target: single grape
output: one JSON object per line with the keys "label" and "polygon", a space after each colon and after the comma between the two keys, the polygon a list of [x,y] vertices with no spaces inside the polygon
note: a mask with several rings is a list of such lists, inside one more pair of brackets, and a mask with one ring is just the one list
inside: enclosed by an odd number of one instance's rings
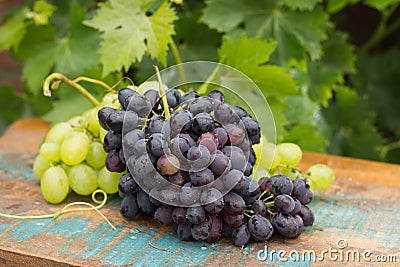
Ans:
{"label": "single grape", "polygon": [[163,224],[169,224],[173,222],[172,214],[173,210],[173,207],[171,206],[161,206],[157,208],[154,214],[154,219],[159,222]]}
{"label": "single grape", "polygon": [[233,192],[230,192],[226,194],[223,199],[224,199],[225,206],[224,207],[224,211],[226,211],[233,215],[236,215],[244,213],[246,206],[245,202],[241,196]]}
{"label": "single grape", "polygon": [[293,216],[298,226],[298,231],[296,237],[297,237],[301,234],[304,229],[304,225],[303,220],[299,215],[295,215]]}
{"label": "single grape", "polygon": [[254,215],[249,219],[248,224],[249,231],[254,240],[259,241],[265,241],[269,240],[272,236],[274,232],[274,229],[270,222],[264,217],[260,215]]}
{"label": "single grape", "polygon": [[65,138],[61,146],[60,150],[61,160],[65,163],[69,165],[76,165],[82,162],[86,157],[89,151],[90,147],[90,141],[87,135],[83,133],[77,132],[73,132]]}
{"label": "single grape", "polygon": [[165,150],[168,146],[162,134],[158,133],[153,133],[149,138],[147,144],[147,148],[154,156],[159,157],[163,155],[164,153],[164,148]]}
{"label": "single grape", "polygon": [[167,138],[171,133],[171,129],[169,121],[167,121],[165,117],[160,115],[156,115],[151,117],[149,122],[148,123],[147,132],[148,134],[159,133],[163,134],[164,138]]}
{"label": "single grape", "polygon": [[144,92],[144,96],[148,99],[153,107],[153,110],[157,109],[160,100],[160,96],[158,91],[153,89],[151,89]]}
{"label": "single grape", "polygon": [[252,210],[253,210],[255,215],[259,215],[265,217],[267,216],[267,208],[265,203],[261,200],[256,200],[252,205]]}
{"label": "single grape", "polygon": [[182,186],[189,181],[189,176],[188,172],[181,170],[179,170],[179,171],[172,175],[168,178],[170,182],[177,185]]}
{"label": "single grape", "polygon": [[212,162],[209,167],[210,169],[213,173],[215,177],[218,177],[226,173],[231,170],[231,162],[229,158],[226,155],[222,154],[216,154],[213,161]]}
{"label": "single grape", "polygon": [[[167,103],[169,108],[173,109],[179,105],[180,101],[181,94],[180,93],[177,89],[170,89],[166,91],[166,95]],[[163,101],[160,101],[161,107],[162,109],[163,107]]]}
{"label": "single grape", "polygon": [[200,97],[200,96],[197,92],[191,91],[189,91],[182,95],[180,99],[179,104],[188,104],[193,100],[196,98]]}
{"label": "single grape", "polygon": [[68,178],[64,170],[59,166],[55,166],[47,169],[42,176],[40,183],[41,189],[42,194],[45,200],[50,203],[55,204],[62,202],[67,196],[69,192],[69,185]]}
{"label": "single grape", "polygon": [[231,106],[231,108],[236,115],[240,118],[247,117],[251,117],[244,108],[243,108],[239,106]]}
{"label": "single grape", "polygon": [[97,189],[98,185],[98,178],[96,172],[89,166],[85,164],[79,164],[71,167],[68,172],[68,177],[70,186],[74,192],[80,195],[89,195],[93,193]]}
{"label": "single grape", "polygon": [[99,188],[106,192],[108,194],[113,194],[118,192],[118,185],[121,174],[116,172],[111,172],[105,167],[104,167],[99,171],[98,176],[98,184]]}
{"label": "single grape", "polygon": [[204,220],[204,221],[198,224],[196,224],[192,225],[192,227],[191,232],[194,239],[200,241],[208,239],[210,237],[212,228],[212,222],[209,216]]}
{"label": "single grape", "polygon": [[196,115],[193,120],[192,128],[195,133],[200,135],[204,133],[213,131],[215,127],[214,120],[209,113],[200,113]]}
{"label": "single grape", "polygon": [[309,172],[309,180],[312,188],[314,188],[320,190],[325,190],[329,188],[333,183],[335,179],[335,175],[333,170],[328,166],[324,164],[315,164],[310,167],[307,171],[308,174]]}
{"label": "single grape", "polygon": [[294,209],[293,210],[293,211],[289,214],[294,215],[300,212],[302,204],[301,203],[298,199],[294,199],[295,205]]}
{"label": "single grape", "polygon": [[186,217],[188,220],[190,222],[194,224],[198,224],[202,222],[206,219],[206,213],[205,209],[201,206],[194,206],[187,208]]}
{"label": "single grape", "polygon": [[[276,168],[280,163],[280,154],[278,153],[275,145],[269,142],[263,142],[262,147],[260,152],[257,156],[257,163],[261,166],[268,170]],[[256,153],[257,155],[257,150]]]}
{"label": "single grape", "polygon": [[105,107],[100,108],[97,115],[98,115],[98,119],[100,124],[102,128],[108,131],[110,129],[106,122],[108,117],[116,110],[111,107],[107,106]]}
{"label": "single grape", "polygon": [[[140,188],[135,181],[131,174],[129,172],[127,173],[122,175],[118,182],[118,190],[123,193],[127,195],[128,194],[134,194],[138,192]],[[100,172],[99,174],[99,178],[101,176]]]}
{"label": "single grape", "polygon": [[137,128],[144,126],[144,121],[140,119],[139,118],[136,112],[132,111],[127,111],[124,113],[125,115],[123,119],[122,132],[123,136],[124,135],[129,132]]}
{"label": "single grape", "polygon": [[188,104],[188,110],[194,115],[196,115],[200,113],[208,113],[212,111],[213,110],[214,100],[208,97],[202,96],[195,99]]}
{"label": "single grape", "polygon": [[95,169],[98,169],[104,166],[107,155],[108,154],[104,151],[103,146],[101,143],[97,142],[92,142],[90,145],[90,147],[88,153],[86,157],[86,161],[88,164],[89,165]]}
{"label": "single grape", "polygon": [[214,176],[210,169],[205,168],[207,169],[200,170],[202,171],[193,172],[189,174],[190,180],[194,187],[195,186],[200,186],[208,184],[214,181]]}
{"label": "single grape", "polygon": [[139,209],[136,198],[136,194],[134,195],[126,195],[123,199],[121,203],[121,205],[120,212],[122,216],[128,219],[132,219],[133,218],[139,213]]}
{"label": "single grape", "polygon": [[121,105],[123,109],[125,109],[127,108],[126,104],[130,102],[125,101],[128,99],[128,98],[133,96],[133,95],[137,93],[133,90],[129,88],[123,88],[118,91],[118,100]]}
{"label": "single grape", "polygon": [[135,92],[132,96],[128,96],[125,100],[125,102],[124,106],[126,106],[126,110],[128,111],[132,111],[136,112],[139,117],[144,118],[148,117],[153,107],[151,103],[146,97],[146,96],[139,94]]}
{"label": "single grape", "polygon": [[198,146],[199,145],[203,145],[207,147],[210,153],[211,154],[215,154],[216,151],[218,146],[218,140],[215,134],[210,132],[208,132],[203,134],[202,134],[197,141]]}
{"label": "single grape", "polygon": [[214,111],[214,116],[216,120],[217,121],[222,124],[231,123],[235,123],[239,122],[240,118],[235,114],[230,105],[223,102],[220,102],[216,107]]}
{"label": "single grape", "polygon": [[104,138],[103,145],[103,149],[107,152],[109,152],[113,150],[118,150],[121,148],[122,144],[122,138],[121,134],[110,130],[110,132],[109,130]]}
{"label": "single grape", "polygon": [[208,93],[208,97],[209,97],[218,101],[219,102],[224,102],[225,100],[224,94],[221,91],[217,90],[213,90]]}
{"label": "single grape", "polygon": [[232,227],[223,220],[222,228],[222,232],[221,234],[223,237],[230,238],[232,237],[233,229]]}
{"label": "single grape", "polygon": [[223,148],[228,141],[228,135],[226,130],[222,127],[218,127],[214,129],[213,132],[215,134],[218,141],[218,149],[219,149]]}
{"label": "single grape", "polygon": [[223,210],[222,213],[224,221],[230,226],[234,228],[236,227],[240,227],[244,222],[244,216],[243,212],[242,214],[233,215],[228,212],[225,210]]}
{"label": "single grape", "polygon": [[70,124],[66,122],[62,122],[54,125],[49,131],[46,136],[45,141],[46,142],[52,142],[57,143],[60,145],[61,145],[66,136],[67,136],[73,132],[73,130]]}
{"label": "single grape", "polygon": [[177,234],[180,239],[180,240],[185,241],[189,241],[193,239],[191,230],[192,228],[192,224],[188,223],[186,224],[179,224],[177,230]]}
{"label": "single grape", "polygon": [[211,156],[209,151],[207,147],[202,145],[198,145],[200,146],[194,146],[189,149],[187,153],[187,157],[189,161],[191,167],[190,171],[196,171],[200,169],[200,170],[208,166],[211,160]]}
{"label": "single grape", "polygon": [[304,225],[305,226],[312,226],[314,222],[315,218],[313,213],[311,209],[304,205],[302,205],[301,208],[300,212],[298,213],[301,218],[302,218]]}
{"label": "single grape", "polygon": [[51,166],[50,162],[45,159],[44,159],[42,155],[38,154],[35,159],[34,163],[33,164],[33,172],[35,176],[40,180],[46,170],[50,168]]}
{"label": "single grape", "polygon": [[241,144],[243,141],[246,135],[245,131],[240,125],[234,124],[225,124],[224,126],[227,132],[229,138],[229,142],[230,144],[235,146]]}
{"label": "single grape", "polygon": [[[124,150],[124,154],[125,158],[129,158],[130,156],[134,155],[134,153],[137,157],[147,150],[140,151],[139,155],[135,154],[135,147],[139,142],[139,140],[140,140],[144,139],[145,135],[143,131],[138,129],[135,129],[125,134],[122,138],[122,146]],[[119,137],[119,142],[121,142],[121,137]],[[106,142],[106,138],[104,141]]]}
{"label": "single grape", "polygon": [[192,119],[193,117],[191,113],[187,110],[180,110],[176,112],[175,112],[171,115],[170,122],[171,129],[174,137],[176,135],[179,133],[183,133],[189,130],[192,125]]}
{"label": "single grape", "polygon": [[312,192],[309,190],[310,186],[309,185],[304,179],[298,178],[293,181],[293,191],[292,193],[293,197],[297,198],[303,205],[309,204],[312,200],[313,196]]}
{"label": "single grape", "polygon": [[286,176],[282,175],[276,175],[276,181],[273,183],[272,188],[272,193],[276,196],[282,194],[284,194],[291,195],[293,190],[294,186],[291,180],[291,179]]}
{"label": "single grape", "polygon": [[243,116],[242,121],[246,130],[248,134],[249,139],[251,140],[253,144],[258,144],[260,141],[261,136],[260,133],[260,125],[257,121],[250,117],[244,117]]}
{"label": "single grape", "polygon": [[224,205],[224,201],[222,193],[217,189],[212,187],[211,188],[205,189],[202,193],[200,199],[202,205],[204,205],[204,208],[207,212],[212,213],[218,213],[223,209]]}
{"label": "single grape", "polygon": [[286,213],[286,214],[290,213],[294,210],[295,206],[295,202],[292,197],[286,194],[283,194],[276,196],[274,200],[274,206],[277,211],[281,213]]}
{"label": "single grape", "polygon": [[98,137],[101,127],[98,120],[98,112],[100,108],[99,107],[95,107],[84,112],[82,115],[86,120],[88,123],[87,128],[93,136]]}
{"label": "single grape", "polygon": [[233,229],[231,235],[233,240],[233,244],[239,247],[241,247],[247,245],[250,240],[251,235],[249,229],[248,230],[248,225],[249,224],[245,223],[240,226],[236,228]]}
{"label": "single grape", "polygon": [[272,222],[272,224],[274,228],[274,230],[280,234],[285,237],[291,238],[295,238],[297,235],[299,226],[293,216],[289,214],[278,213],[273,217]]}
{"label": "single grape", "polygon": [[106,122],[107,125],[110,130],[120,133],[122,133],[122,131],[125,115],[125,111],[123,110],[115,110],[107,117]]}
{"label": "single grape", "polygon": [[167,153],[158,158],[157,164],[157,168],[163,176],[164,175],[172,175],[178,172],[180,167],[180,162],[178,158],[172,154],[171,153]]}
{"label": "single grape", "polygon": [[181,191],[179,195],[179,198],[183,205],[184,204],[185,206],[189,206],[193,204],[194,204],[200,200],[201,191],[199,190],[194,190],[191,186],[191,182],[187,183],[182,187],[181,186]]}
{"label": "single grape", "polygon": [[186,213],[187,215],[187,208],[181,207],[175,207],[172,214],[173,221],[178,224],[186,224],[190,221],[187,218]]}
{"label": "single grape", "polygon": [[156,207],[153,203],[150,202],[150,198],[148,194],[145,192],[141,190],[137,192],[137,202],[138,206],[143,213],[149,215],[153,213]]}
{"label": "single grape", "polygon": [[215,243],[220,239],[222,231],[222,217],[218,214],[212,214],[210,215],[211,225],[211,229],[210,234],[206,240],[206,242],[213,243]]}
{"label": "single grape", "polygon": [[50,162],[59,162],[61,158],[60,155],[60,146],[58,143],[50,142],[46,142],[42,144],[40,148],[40,155],[46,160]]}
{"label": "single grape", "polygon": [[144,154],[137,158],[137,159],[133,157],[129,158],[127,162],[128,167],[131,172],[136,175],[136,177],[142,178],[146,178],[153,173],[154,169],[153,163],[151,161],[148,154]]}
{"label": "single grape", "polygon": [[121,159],[119,155],[119,151],[115,150],[112,150],[107,154],[105,162],[105,165],[108,170],[112,172],[122,172],[126,170],[126,165]]}
{"label": "single grape", "polygon": [[297,166],[300,161],[301,161],[302,155],[302,151],[300,147],[296,144],[287,142],[283,143],[281,143],[276,146],[277,150],[277,151],[280,155],[280,163],[284,165],[289,165],[287,166],[293,167]]}
{"label": "single grape", "polygon": [[74,131],[81,132],[85,132],[88,125],[88,122],[85,117],[81,116],[76,116],[69,119],[68,122],[70,124]]}

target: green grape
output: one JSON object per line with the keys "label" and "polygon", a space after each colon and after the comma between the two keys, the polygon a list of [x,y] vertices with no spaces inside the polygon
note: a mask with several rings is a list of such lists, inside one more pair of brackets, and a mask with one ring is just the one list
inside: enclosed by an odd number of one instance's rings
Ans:
{"label": "green grape", "polygon": [[96,173],[91,167],[85,164],[80,164],[70,167],[68,173],[68,177],[70,186],[74,192],[80,195],[89,195],[94,192],[97,188],[98,180]]}
{"label": "green grape", "polygon": [[53,142],[61,144],[66,136],[67,136],[74,131],[73,130],[70,124],[66,122],[63,122],[55,124],[52,128],[51,128],[47,134],[46,139],[45,137],[45,142]]}
{"label": "green grape", "polygon": [[90,141],[88,136],[83,133],[79,132],[74,132],[67,136],[61,146],[60,152],[61,154],[61,160],[65,163],[69,165],[76,165],[82,162],[86,157],[88,153],[90,146]]}
{"label": "green grape", "polygon": [[86,161],[88,164],[89,165],[95,169],[98,169],[104,166],[107,155],[108,154],[104,151],[103,146],[101,143],[97,142],[92,142],[90,145],[89,151],[86,157]]}
{"label": "green grape", "polygon": [[253,172],[251,176],[250,177],[257,181],[261,178],[267,176],[268,176],[268,171],[260,166],[259,165],[255,165],[253,169]]}
{"label": "green grape", "polygon": [[303,178],[304,176],[299,170],[294,168],[288,167],[279,167],[279,173],[288,177],[292,180],[294,180],[298,178]]}
{"label": "green grape", "polygon": [[43,156],[39,154],[35,159],[35,160],[33,164],[33,172],[35,176],[40,180],[46,170],[51,167],[51,166],[50,162],[43,158]]}
{"label": "green grape", "polygon": [[44,159],[50,162],[59,162],[60,160],[60,145],[57,143],[50,142],[46,142],[42,144],[40,148],[40,153]]}
{"label": "green grape", "polygon": [[59,166],[53,166],[46,170],[43,175],[40,182],[42,195],[43,195],[44,199],[50,203],[55,204],[62,202],[67,196],[69,192],[69,187],[68,178],[64,170]]}
{"label": "green grape", "polygon": [[334,171],[328,166],[324,164],[315,164],[310,167],[307,171],[308,174],[309,172],[309,180],[311,188],[315,189],[324,190],[325,190],[330,187],[333,183],[335,179]]}
{"label": "green grape", "polygon": [[95,108],[89,109],[89,110],[83,113],[83,117],[85,118],[88,123],[87,128],[91,133],[94,136],[98,138],[101,127],[98,121],[98,110],[101,109],[97,107]]}
{"label": "green grape", "polygon": [[302,151],[300,147],[296,144],[287,142],[285,143],[281,143],[277,145],[277,150],[280,155],[280,164],[287,165],[293,167],[297,166],[300,161],[301,161],[302,155]]}
{"label": "green grape", "polygon": [[100,129],[99,138],[100,142],[103,143],[104,139],[105,135],[106,137],[107,132],[108,131],[102,128]]}
{"label": "green grape", "polygon": [[118,109],[120,108],[120,105],[118,99],[118,94],[110,92],[105,95],[104,96],[101,103],[101,106],[109,106]]}
{"label": "green grape", "polygon": [[280,163],[280,156],[277,152],[276,146],[272,143],[268,142],[263,142],[262,145],[261,149],[257,149],[257,152],[255,149],[256,157],[256,164],[259,165],[265,169],[269,170],[270,169],[276,168]]}
{"label": "green grape", "polygon": [[98,178],[98,184],[99,188],[103,190],[108,194],[113,194],[118,192],[118,182],[121,176],[121,173],[112,172],[108,171],[106,167],[104,167],[99,171]]}
{"label": "green grape", "polygon": [[83,132],[85,132],[88,125],[88,121],[82,116],[75,116],[68,120],[69,125],[70,124],[74,131]]}

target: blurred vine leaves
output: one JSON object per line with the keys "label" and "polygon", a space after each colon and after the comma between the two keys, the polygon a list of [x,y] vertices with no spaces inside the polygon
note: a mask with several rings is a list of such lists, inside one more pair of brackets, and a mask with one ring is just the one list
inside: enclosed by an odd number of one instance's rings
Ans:
{"label": "blurred vine leaves", "polygon": [[[25,83],[21,95],[16,96],[8,85],[1,85],[1,94],[11,99],[1,109],[2,113],[13,110],[9,103],[24,106],[24,110],[3,118],[0,124],[4,125],[22,116],[39,114],[52,121],[61,121],[88,108],[91,104],[65,85],[61,86],[50,101],[41,96],[41,86],[44,79],[50,72],[61,72],[71,78],[83,75],[102,80],[113,86],[123,76],[130,76],[138,84],[154,73],[153,65],[168,66],[181,62],[196,60],[212,60],[227,64],[246,74],[258,85],[267,99],[275,118],[278,141],[291,141],[300,144],[304,149],[372,159],[379,159],[400,162],[400,149],[396,149],[396,143],[400,138],[399,106],[396,101],[398,97],[400,51],[394,48],[382,54],[372,55],[371,50],[400,26],[400,20],[392,16],[398,8],[400,0],[207,0],[203,1],[133,0],[74,0],[68,1],[46,0],[27,1],[6,13],[0,22],[0,51],[9,50],[15,59],[22,63],[22,77]],[[347,33],[341,29],[342,12],[346,7],[357,4],[373,9],[380,14],[381,20],[369,39],[359,47],[353,46]],[[82,83],[99,98],[105,93],[102,89]]]}

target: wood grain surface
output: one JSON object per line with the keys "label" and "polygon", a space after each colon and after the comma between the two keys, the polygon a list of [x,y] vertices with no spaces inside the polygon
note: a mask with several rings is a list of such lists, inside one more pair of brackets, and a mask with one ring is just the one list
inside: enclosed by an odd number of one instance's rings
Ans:
{"label": "wood grain surface", "polygon": [[[0,266],[263,266],[267,264],[285,266],[398,266],[400,259],[400,210],[399,206],[400,192],[400,166],[396,165],[306,152],[301,163],[301,168],[306,168],[315,163],[325,163],[331,166],[336,174],[336,180],[333,186],[325,192],[315,192],[315,199],[309,206],[315,212],[316,220],[312,227],[307,227],[304,233],[297,239],[285,239],[275,236],[267,243],[252,243],[243,249],[232,246],[231,240],[223,239],[216,244],[210,244],[202,242],[181,242],[171,230],[170,226],[160,225],[150,218],[139,217],[128,222],[119,215],[120,198],[112,196],[102,211],[119,230],[114,231],[94,212],[82,212],[65,214],[55,219],[37,219],[23,220],[0,218]],[[23,214],[36,215],[56,212],[66,204],[75,201],[91,201],[89,197],[84,197],[72,194],[61,205],[50,205],[41,197],[39,180],[34,177],[31,168],[40,143],[48,130],[49,124],[39,119],[31,118],[13,124],[0,139],[0,212],[10,214]],[[304,252],[306,257],[302,259],[288,259],[289,255],[296,256],[296,252],[301,256]],[[287,254],[279,256],[271,250],[283,250]],[[260,260],[257,254],[268,257]],[[259,253],[266,248],[267,254]]]}

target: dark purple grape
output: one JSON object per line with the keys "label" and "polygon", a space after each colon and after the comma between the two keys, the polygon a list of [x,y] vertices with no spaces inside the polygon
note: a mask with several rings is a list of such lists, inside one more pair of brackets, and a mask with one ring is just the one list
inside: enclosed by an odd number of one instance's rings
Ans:
{"label": "dark purple grape", "polygon": [[221,192],[215,188],[210,187],[212,188],[205,189],[202,193],[200,199],[202,205],[204,205],[205,210],[210,213],[214,213],[212,214],[218,213],[222,210],[224,206],[224,202],[223,197]]}
{"label": "dark purple grape", "polygon": [[169,137],[171,133],[171,130],[169,121],[167,121],[165,117],[160,115],[155,115],[151,117],[149,123],[148,121],[147,133],[150,134],[157,133],[161,133],[165,139]]}
{"label": "dark purple grape", "polygon": [[240,118],[246,117],[250,117],[250,116],[245,109],[239,106],[231,106],[232,109],[235,114]]}
{"label": "dark purple grape", "polygon": [[224,237],[231,238],[232,236],[232,231],[233,231],[232,227],[223,220],[222,227],[222,231],[221,235]]}
{"label": "dark purple grape", "polygon": [[228,192],[224,197],[224,203],[225,203],[224,207],[224,211],[228,212],[233,215],[241,214],[245,212],[246,206],[245,202],[242,197],[237,194],[233,192]]}
{"label": "dark purple grape", "polygon": [[274,232],[274,229],[270,222],[264,217],[260,215],[252,215],[248,222],[248,226],[251,236],[257,241],[265,241],[269,240],[272,236]]}
{"label": "dark purple grape", "polygon": [[206,240],[206,242],[213,243],[215,243],[220,239],[222,231],[222,217],[218,214],[212,214],[210,215],[211,225],[211,229],[210,234]]}
{"label": "dark purple grape", "polygon": [[277,211],[281,213],[285,213],[288,214],[292,212],[294,210],[295,206],[295,202],[292,197],[286,194],[283,194],[276,196],[274,200],[274,206]]}
{"label": "dark purple grape", "polygon": [[139,154],[137,152],[135,155],[135,147],[136,145],[139,141],[140,140],[144,139],[145,136],[143,131],[138,129],[135,129],[125,134],[122,139],[122,145],[124,149],[124,155],[127,160],[131,155],[139,156],[143,154],[143,152]]}
{"label": "dark purple grape", "polygon": [[129,97],[125,98],[124,105],[122,105],[126,107],[126,110],[130,110],[136,112],[140,118],[146,118],[150,113],[153,107],[153,106],[149,100],[143,95],[139,94],[135,92],[132,96],[127,96]]}
{"label": "dark purple grape", "polygon": [[255,165],[256,159],[256,155],[254,150],[251,146],[250,148],[248,158],[248,162],[253,166]]}
{"label": "dark purple grape", "polygon": [[169,206],[159,206],[155,211],[154,215],[154,219],[163,224],[169,224],[173,222],[172,214],[173,210],[173,207]]}
{"label": "dark purple grape", "polygon": [[118,155],[122,163],[126,164],[126,162],[123,149],[121,146],[121,149],[118,151],[119,155]]}
{"label": "dark purple grape", "polygon": [[278,178],[280,176],[273,176],[269,178],[267,176],[263,187],[266,189],[262,190],[263,191],[268,191],[266,192],[272,193],[272,187],[275,182]]}
{"label": "dark purple grape", "polygon": [[221,91],[217,90],[213,90],[208,93],[208,97],[212,98],[213,99],[218,101],[219,102],[224,102],[225,100],[224,94]]}
{"label": "dark purple grape", "polygon": [[212,162],[209,167],[210,169],[213,173],[215,177],[218,177],[226,173],[231,170],[231,164],[230,160],[226,155],[222,154],[216,154],[213,161]]}
{"label": "dark purple grape", "polygon": [[249,230],[248,227],[247,223],[245,223],[240,226],[236,228],[233,228],[232,233],[233,244],[239,247],[241,247],[247,245],[250,240],[251,235]]}
{"label": "dark purple grape", "polygon": [[304,225],[305,226],[309,226],[313,225],[315,218],[313,213],[311,209],[304,205],[302,205],[301,208],[300,212],[297,214],[302,218]]}
{"label": "dark purple grape", "polygon": [[282,194],[284,194],[291,195],[293,190],[293,184],[291,179],[284,175],[276,175],[277,177],[276,181],[273,183],[272,188],[272,193],[276,196]]}
{"label": "dark purple grape", "polygon": [[189,181],[189,174],[185,171],[184,171],[181,170],[176,173],[170,176],[169,177],[169,181],[174,184],[181,186],[182,186]]}
{"label": "dark purple grape", "polygon": [[136,112],[130,111],[126,111],[125,113],[125,117],[123,118],[123,122],[122,131],[123,135],[135,129],[139,126],[141,126],[142,122],[140,121],[138,116]]}
{"label": "dark purple grape", "polygon": [[138,206],[142,212],[148,215],[152,214],[156,208],[154,204],[150,202],[149,195],[145,192],[141,190],[137,193],[137,202]]}
{"label": "dark purple grape", "polygon": [[180,101],[179,103],[182,104],[188,104],[193,100],[196,98],[197,98],[201,96],[196,92],[192,91],[188,91],[190,92],[187,92],[181,96]]}
{"label": "dark purple grape", "polygon": [[311,191],[309,190],[305,195],[297,197],[297,198],[301,203],[301,204],[305,205],[309,204],[312,200],[313,199],[313,195]]}
{"label": "dark purple grape", "polygon": [[237,227],[241,226],[244,222],[244,216],[243,212],[242,214],[233,215],[228,212],[224,210],[223,209],[222,213],[224,221],[232,227],[234,228]]}
{"label": "dark purple grape", "polygon": [[217,121],[222,124],[231,123],[235,123],[239,122],[239,117],[235,114],[230,105],[222,102],[218,104],[214,111],[214,116]]}
{"label": "dark purple grape", "polygon": [[218,127],[214,129],[213,132],[215,134],[218,141],[218,149],[219,149],[223,148],[228,141],[228,135],[226,130],[222,127]]}
{"label": "dark purple grape", "polygon": [[210,153],[211,154],[215,154],[216,151],[218,146],[218,140],[215,134],[211,132],[207,132],[207,133],[202,134],[197,141],[198,146],[199,145],[203,145],[207,147]]}
{"label": "dark purple grape", "polygon": [[173,221],[178,224],[187,224],[189,222],[186,216],[187,214],[187,208],[181,207],[175,207],[172,214]]}
{"label": "dark purple grape", "polygon": [[188,110],[194,115],[196,115],[200,113],[208,113],[212,111],[213,110],[214,100],[208,97],[201,96],[191,101],[188,105]]}
{"label": "dark purple grape", "polygon": [[133,149],[133,155],[137,157],[145,153],[147,153],[147,139],[140,139],[134,144]]}
{"label": "dark purple grape", "polygon": [[267,208],[265,203],[261,200],[256,200],[252,205],[252,210],[253,210],[255,215],[259,215],[265,217],[267,216]]}
{"label": "dark purple grape", "polygon": [[249,163],[247,161],[246,167],[244,171],[244,175],[246,176],[250,176],[252,174],[253,170],[253,166]]}
{"label": "dark purple grape", "polygon": [[179,187],[169,186],[167,186],[160,191],[160,195],[161,199],[160,200],[167,204],[171,203],[175,203],[179,202],[179,195],[180,191]]}
{"label": "dark purple grape", "polygon": [[300,235],[303,232],[304,228],[304,224],[302,219],[299,215],[295,215],[293,216],[298,226],[298,231],[296,237]]}
{"label": "dark purple grape", "polygon": [[298,199],[294,199],[295,206],[293,210],[290,214],[294,215],[300,212],[302,204],[301,203]]}
{"label": "dark purple grape", "polygon": [[119,151],[113,150],[107,154],[107,155],[105,163],[107,169],[111,172],[122,172],[126,170],[126,166],[119,156]]}
{"label": "dark purple grape", "polygon": [[110,129],[106,122],[108,117],[109,117],[111,113],[115,112],[115,109],[114,109],[110,107],[106,106],[107,107],[102,107],[98,112],[98,119],[100,124],[102,128],[108,131],[110,130]]}
{"label": "dark purple grape", "polygon": [[236,124],[225,124],[224,127],[226,129],[228,136],[230,145],[232,145],[236,146],[242,143],[246,135],[245,130],[240,126]]}
{"label": "dark purple grape", "polygon": [[138,94],[135,91],[129,88],[123,88],[118,91],[118,98],[119,102],[124,110],[125,109],[127,108],[126,103],[130,103],[126,101],[126,100],[131,97],[135,94]]}
{"label": "dark purple grape", "polygon": [[164,149],[166,149],[168,145],[163,137],[163,135],[159,133],[155,133],[150,136],[147,143],[147,148],[154,156],[159,157],[163,155],[164,153]]}
{"label": "dark purple grape", "polygon": [[305,205],[309,204],[312,200],[313,199],[313,195],[311,191],[309,190],[310,186],[309,185],[304,179],[298,178],[293,181],[293,191],[292,193],[293,197],[297,198],[301,203],[301,204]]}
{"label": "dark purple grape", "polygon": [[170,124],[173,135],[175,135],[179,133],[183,133],[189,130],[192,124],[192,120],[193,116],[192,115],[189,111],[185,110],[180,110],[176,112],[175,112],[171,115],[170,122]]}
{"label": "dark purple grape", "polygon": [[119,133],[112,131],[108,131],[104,138],[103,147],[103,149],[107,152],[109,152],[113,150],[119,150],[122,146],[122,135]]}
{"label": "dark purple grape", "polygon": [[296,221],[293,216],[289,214],[277,213],[273,218],[272,220],[272,224],[276,232],[280,234],[285,237],[292,238],[296,237],[298,232],[298,225]]}
{"label": "dark purple grape", "polygon": [[139,210],[136,199],[136,194],[128,194],[130,195],[126,195],[122,201],[121,204],[120,212],[122,216],[128,219],[132,219],[133,218],[138,214]]}
{"label": "dark purple grape", "polygon": [[191,232],[194,239],[199,241],[206,240],[210,237],[212,228],[212,222],[209,216],[204,220],[204,221],[198,224],[196,224],[192,225],[192,227]]}
{"label": "dark purple grape", "polygon": [[247,162],[246,158],[244,154],[241,150],[232,150],[230,156],[229,156],[231,163],[231,168],[234,169],[244,172],[246,168],[247,164]]}
{"label": "dark purple grape", "polygon": [[248,134],[249,139],[251,140],[253,144],[258,144],[260,141],[260,126],[258,122],[250,117],[242,117],[242,121],[246,130]]}
{"label": "dark purple grape", "polygon": [[206,219],[206,213],[205,209],[201,206],[193,206],[188,208],[187,207],[187,211],[186,216],[189,222],[193,223],[194,224],[198,224],[202,222]]}
{"label": "dark purple grape", "polygon": [[147,180],[149,175],[152,175],[154,168],[153,163],[152,163],[148,154],[144,154],[142,155],[136,159],[132,157],[128,159],[127,164],[129,168],[134,168],[129,170],[134,173],[136,177],[138,177]]}
{"label": "dark purple grape", "polygon": [[192,224],[188,223],[186,224],[179,224],[177,230],[177,234],[180,239],[180,240],[185,241],[189,241],[193,239],[192,234]]}
{"label": "dark purple grape", "polygon": [[135,181],[131,174],[129,172],[121,176],[120,180],[119,178],[118,187],[119,191],[122,192],[127,195],[128,194],[132,194],[137,193],[137,192],[140,188]]}
{"label": "dark purple grape", "polygon": [[160,96],[158,91],[153,89],[152,89],[145,91],[144,95],[150,102],[153,107],[153,110],[157,108],[158,105],[160,100]]}
{"label": "dark purple grape", "polygon": [[181,186],[181,191],[179,195],[179,198],[182,203],[183,204],[187,206],[193,205],[194,204],[200,200],[200,194],[201,196],[200,190],[194,190],[191,186],[191,182],[187,183],[182,187]]}
{"label": "dark purple grape", "polygon": [[122,133],[122,129],[125,115],[125,111],[121,110],[116,110],[113,112],[107,117],[106,122],[106,123],[110,130],[120,133]]}
{"label": "dark purple grape", "polygon": [[[181,96],[180,92],[176,89],[170,89],[166,91],[166,97],[169,108],[173,109],[179,105]],[[163,109],[163,105],[161,101],[161,105]]]}
{"label": "dark purple grape", "polygon": [[214,120],[209,113],[199,113],[194,117],[192,127],[193,131],[197,134],[200,135],[204,133],[213,131],[215,127]]}
{"label": "dark purple grape", "polygon": [[210,169],[205,168],[207,169],[200,170],[202,171],[193,172],[189,174],[190,180],[194,187],[195,186],[200,186],[208,184],[214,181],[214,176]]}
{"label": "dark purple grape", "polygon": [[189,149],[187,153],[187,159],[190,160],[190,164],[192,168],[193,169],[190,170],[195,171],[199,169],[207,167],[210,163],[211,159],[211,155],[207,147],[202,145],[198,145],[200,146],[194,146]]}
{"label": "dark purple grape", "polygon": [[158,158],[157,164],[157,168],[163,176],[164,175],[172,175],[178,172],[180,167],[180,162],[178,158],[174,155],[170,153],[167,153]]}

